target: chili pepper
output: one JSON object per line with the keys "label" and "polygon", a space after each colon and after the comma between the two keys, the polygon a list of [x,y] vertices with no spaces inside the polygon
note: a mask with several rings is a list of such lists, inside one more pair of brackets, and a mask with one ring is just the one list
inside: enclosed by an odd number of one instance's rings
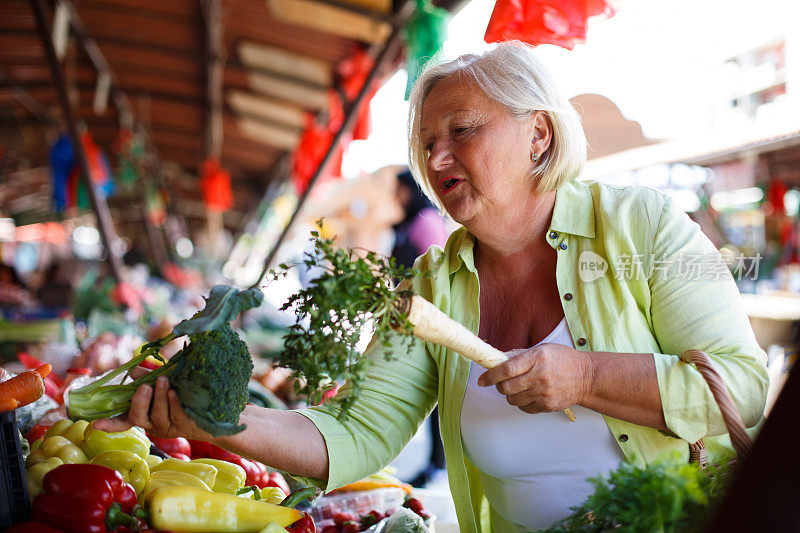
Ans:
{"label": "chili pepper", "polygon": [[314,522],[310,515],[304,512],[303,515],[298,521],[294,522],[291,526],[286,528],[288,532],[293,533],[316,533],[316,527]]}
{"label": "chili pepper", "polygon": [[205,441],[196,440],[188,439],[191,448],[191,452],[193,452],[189,455],[193,458],[213,458],[210,454],[210,448],[211,444]]}
{"label": "chili pepper", "polygon": [[284,527],[294,523],[302,517],[302,513],[293,509],[258,501],[254,501],[228,494],[211,492],[187,487],[162,487],[151,494],[147,505],[153,527],[187,532],[249,532],[258,531],[271,522],[275,522]]}
{"label": "chili pepper", "polygon": [[34,498],[32,516],[35,521],[59,528],[66,533],[103,533],[108,529],[118,531],[120,526],[135,528],[138,524],[134,518],[123,511],[124,507],[131,510],[136,503],[133,489],[124,482],[122,476],[112,469],[97,465],[62,465],[45,475],[43,486],[45,492]]}
{"label": "chili pepper", "polygon": [[209,487],[214,486],[218,471],[217,467],[207,464],[182,461],[174,458],[170,458],[164,460],[152,468],[152,472],[165,471],[175,471],[184,472],[199,478],[202,482]]}
{"label": "chili pepper", "polygon": [[298,489],[287,496],[281,503],[282,506],[293,508],[297,506],[301,502],[306,499],[313,500],[316,496],[318,491],[315,487],[307,486]]}
{"label": "chili pepper", "polygon": [[27,469],[26,475],[29,495],[31,500],[44,491],[42,487],[45,475],[52,470],[65,463],[57,457],[51,457],[40,462]]}
{"label": "chili pepper", "polygon": [[165,364],[161,361],[149,355],[146,359],[141,362],[138,366],[150,370],[154,370]]}
{"label": "chili pepper", "polygon": [[31,443],[43,437],[45,433],[50,426],[38,424],[32,428],[25,434],[25,438]]}
{"label": "chili pepper", "polygon": [[152,443],[160,450],[170,455],[174,453],[183,454],[187,456],[192,456],[192,449],[188,440],[181,437],[169,439],[154,437],[147,435]]}
{"label": "chili pepper", "polygon": [[173,453],[169,455],[171,456],[170,457],[183,461],[187,461],[185,462],[191,461],[191,457],[185,454],[179,453]]}
{"label": "chili pepper", "polygon": [[43,440],[41,447],[31,453],[26,460],[26,467],[29,468],[45,459],[53,457],[57,457],[65,463],[85,463],[88,461],[83,450],[63,436],[56,435]]}
{"label": "chili pepper", "polygon": [[185,472],[173,471],[164,470],[166,471],[152,472],[142,494],[142,500],[148,501],[151,494],[156,490],[162,487],[171,486],[190,487],[210,491],[211,489],[197,477]]}
{"label": "chili pepper", "polygon": [[55,529],[47,525],[37,522],[27,522],[21,523],[14,524],[3,531],[6,533],[61,533],[61,530]]}
{"label": "chili pepper", "polygon": [[150,441],[142,430],[136,427],[131,428],[125,431],[113,433],[109,433],[96,429],[90,425],[86,430],[84,435],[86,452],[91,457],[107,451],[120,450],[133,452],[143,458],[150,454]]}
{"label": "chili pepper", "polygon": [[125,481],[131,485],[137,494],[141,494],[150,475],[150,470],[148,465],[142,457],[130,451],[114,450],[110,450],[99,454],[92,459],[90,464],[101,465],[117,470],[122,476]]}
{"label": "chili pepper", "polygon": [[233,494],[244,485],[246,478],[246,474],[244,470],[241,466],[225,461],[214,459],[203,458],[190,461],[193,463],[200,463],[213,466],[217,469],[217,476],[212,487],[215,492],[223,492]]}

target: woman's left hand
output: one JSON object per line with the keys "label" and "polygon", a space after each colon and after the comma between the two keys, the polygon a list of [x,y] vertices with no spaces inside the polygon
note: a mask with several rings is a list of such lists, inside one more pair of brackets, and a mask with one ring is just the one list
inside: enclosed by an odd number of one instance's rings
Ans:
{"label": "woman's left hand", "polygon": [[591,384],[591,374],[588,370],[589,363],[582,352],[560,344],[544,343],[527,350],[515,350],[507,352],[508,360],[482,374],[478,380],[480,386],[495,385],[498,391],[507,397],[508,403],[528,413],[555,412],[581,403],[589,393]]}

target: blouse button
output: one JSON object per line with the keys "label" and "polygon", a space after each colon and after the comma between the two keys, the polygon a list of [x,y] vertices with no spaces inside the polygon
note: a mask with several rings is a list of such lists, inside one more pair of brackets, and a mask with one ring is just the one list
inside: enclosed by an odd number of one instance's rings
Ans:
{"label": "blouse button", "polygon": [[550,231],[549,236],[551,239],[555,239],[558,237],[558,233],[554,231]]}
{"label": "blouse button", "polygon": [[562,250],[566,250],[568,246],[567,245],[567,244],[562,242],[559,246]]}
{"label": "blouse button", "polygon": [[574,296],[570,293],[565,293],[563,297],[565,301],[571,301],[573,297]]}
{"label": "blouse button", "polygon": [[579,338],[577,341],[577,345],[580,346],[584,346],[586,343],[586,339],[584,338]]}
{"label": "blouse button", "polygon": [[627,434],[621,434],[619,437],[620,442],[627,442],[629,438]]}

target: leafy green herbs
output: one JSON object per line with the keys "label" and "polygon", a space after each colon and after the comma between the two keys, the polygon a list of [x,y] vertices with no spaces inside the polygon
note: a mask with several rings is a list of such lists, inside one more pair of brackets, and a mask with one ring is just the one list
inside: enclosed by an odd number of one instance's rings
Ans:
{"label": "leafy green herbs", "polygon": [[[344,419],[357,396],[368,364],[368,359],[361,359],[356,347],[363,331],[372,321],[376,341],[384,344],[387,359],[392,357],[392,345],[390,341],[394,327],[402,327],[408,331],[412,329],[402,309],[402,297],[410,295],[410,291],[392,291],[392,280],[409,278],[414,272],[396,265],[395,261],[369,251],[360,255],[354,250],[336,248],[332,239],[322,238],[318,231],[311,232],[314,251],[306,254],[302,263],[307,268],[321,269],[323,273],[308,286],[290,298],[283,306],[282,310],[293,309],[297,319],[284,338],[284,348],[273,360],[280,366],[291,369],[302,384],[298,392],[309,395],[312,402],[319,402],[325,390],[330,389],[336,380],[349,380],[352,387],[352,393],[341,399],[340,419]],[[273,276],[285,275],[290,267],[284,263]],[[402,335],[402,342],[413,342],[410,335]]]}
{"label": "leafy green herbs", "polygon": [[595,487],[595,491],[582,505],[572,508],[573,514],[546,530],[551,533],[574,532],[596,532],[608,530],[623,532],[671,532],[678,533],[703,531],[716,503],[722,498],[730,477],[727,467],[709,467],[702,469],[696,464],[680,463],[677,453],[673,461],[666,460],[641,468],[625,463],[606,477],[593,478],[589,480]]}

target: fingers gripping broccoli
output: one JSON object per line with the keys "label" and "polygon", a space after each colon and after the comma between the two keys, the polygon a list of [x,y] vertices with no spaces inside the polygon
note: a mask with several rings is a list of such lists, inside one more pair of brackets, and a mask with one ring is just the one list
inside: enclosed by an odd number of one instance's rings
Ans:
{"label": "fingers gripping broccoli", "polygon": [[246,345],[228,324],[217,330],[191,335],[189,344],[166,364],[170,364],[177,358],[176,370],[170,377],[172,388],[176,390],[179,399],[184,409],[202,429],[213,435],[238,433],[246,427],[238,425],[239,416],[249,399],[248,383],[253,370],[253,364]]}
{"label": "fingers gripping broccoli", "polygon": [[[246,427],[238,424],[239,417],[248,400],[248,384],[253,368],[252,360],[246,345],[228,323],[244,309],[260,305],[264,295],[257,288],[239,292],[231,287],[217,286],[212,291],[204,310],[175,327],[172,334],[144,346],[140,354],[127,363],[98,380],[69,393],[69,416],[74,419],[92,420],[111,417],[124,413],[129,409],[132,397],[138,387],[145,384],[153,385],[160,375],[168,376],[183,408],[202,429],[215,436],[236,434]],[[189,334],[189,343],[162,366],[135,380],[125,382],[128,373],[150,355],[160,358],[159,351],[167,342],[183,334]],[[122,384],[108,384],[112,379],[125,373]]]}

